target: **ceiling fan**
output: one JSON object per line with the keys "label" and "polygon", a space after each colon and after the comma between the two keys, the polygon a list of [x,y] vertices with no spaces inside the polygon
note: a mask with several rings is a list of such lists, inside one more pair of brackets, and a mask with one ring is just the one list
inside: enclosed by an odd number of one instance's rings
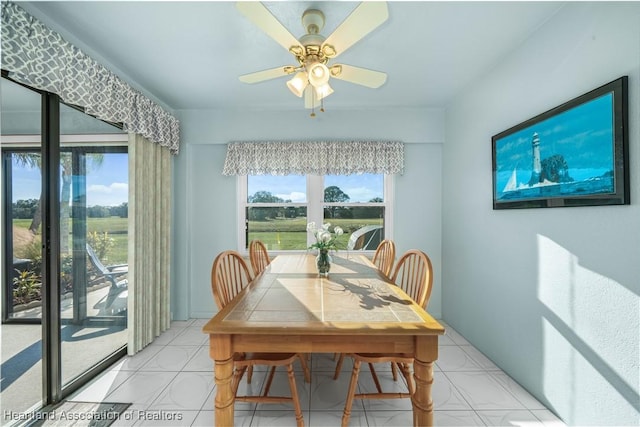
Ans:
{"label": "ceiling fan", "polygon": [[320,34],[325,22],[324,14],[319,9],[307,9],[302,16],[302,23],[307,33],[297,40],[262,3],[239,1],[237,7],[240,12],[287,50],[295,57],[298,65],[287,65],[243,75],[239,77],[240,81],[251,84],[289,75],[294,75],[287,83],[287,87],[298,97],[304,97],[305,108],[312,109],[311,117],[315,116],[314,109],[318,102],[334,92],[328,81],[333,78],[373,88],[377,88],[384,84],[387,78],[386,73],[344,64],[331,64],[329,63],[388,19],[388,11],[386,2],[363,2],[326,38]]}

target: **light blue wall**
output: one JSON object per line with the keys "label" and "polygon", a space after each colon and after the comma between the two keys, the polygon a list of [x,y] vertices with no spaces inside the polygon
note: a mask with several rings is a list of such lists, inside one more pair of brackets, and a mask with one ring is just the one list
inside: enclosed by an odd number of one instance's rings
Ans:
{"label": "light blue wall", "polygon": [[[442,310],[446,321],[570,425],[639,425],[640,327],[640,126],[640,3],[570,3],[539,29],[531,38],[455,101],[446,111],[446,142],[443,146],[443,243]],[[491,136],[623,75],[629,75],[629,105],[631,205],[492,211]]]}
{"label": "light blue wall", "polygon": [[182,127],[180,155],[175,159],[172,311],[174,319],[193,317],[207,318],[216,312],[210,286],[210,271],[213,260],[218,253],[227,249],[237,249],[236,190],[236,178],[221,176],[228,141],[241,140],[400,140],[406,143],[406,161],[405,174],[395,178],[395,202],[394,235],[399,251],[415,248],[421,249],[429,254],[434,265],[434,288],[428,309],[432,315],[439,318],[441,311],[440,259],[441,241],[441,154],[444,137],[444,117],[442,109],[406,109],[358,111],[327,111],[313,119],[308,117],[308,111],[301,109],[293,111],[213,111],[191,110],[178,112]]}

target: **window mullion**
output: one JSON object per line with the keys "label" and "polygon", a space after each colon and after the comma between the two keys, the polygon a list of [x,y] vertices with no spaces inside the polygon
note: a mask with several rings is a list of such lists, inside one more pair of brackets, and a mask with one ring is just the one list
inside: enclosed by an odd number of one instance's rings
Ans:
{"label": "window mullion", "polygon": [[[323,216],[324,196],[324,177],[317,175],[307,175],[307,189],[308,199],[307,222],[314,222],[319,225],[323,223],[324,215]],[[307,244],[308,246],[314,243],[313,237],[307,232]]]}
{"label": "window mullion", "polygon": [[243,252],[247,251],[248,242],[247,241],[247,213],[248,201],[247,187],[248,179],[246,175],[238,175],[236,181],[237,206],[238,210],[236,213],[237,222],[238,226],[236,227],[237,233],[238,251]]}

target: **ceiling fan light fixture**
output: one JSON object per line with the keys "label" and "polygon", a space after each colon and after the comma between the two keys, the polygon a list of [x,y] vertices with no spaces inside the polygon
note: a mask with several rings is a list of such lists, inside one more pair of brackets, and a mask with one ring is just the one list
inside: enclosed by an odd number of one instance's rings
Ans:
{"label": "ceiling fan light fixture", "polygon": [[329,69],[323,64],[318,62],[313,64],[308,68],[309,82],[312,85],[317,88],[325,84],[329,81],[330,75]]}
{"label": "ceiling fan light fixture", "polygon": [[320,100],[328,96],[334,92],[334,91],[330,86],[328,83],[326,83],[320,86],[316,87],[315,86],[315,91],[317,100]]}
{"label": "ceiling fan light fixture", "polygon": [[322,52],[325,57],[330,58],[334,57],[337,53],[335,49],[332,45],[326,44],[322,46]]}
{"label": "ceiling fan light fixture", "polygon": [[302,16],[302,23],[306,33],[299,38],[295,37],[261,1],[238,1],[237,6],[241,13],[269,36],[293,55],[299,65],[293,66],[289,65],[256,72],[240,76],[240,81],[251,84],[288,75],[290,79],[286,86],[297,96],[303,98],[305,108],[313,110],[311,116],[315,116],[315,106],[320,105],[320,111],[324,111],[323,99],[334,92],[328,83],[332,78],[372,88],[378,88],[386,82],[386,73],[342,64],[328,65],[329,61],[337,57],[378,27],[389,18],[386,1],[361,2],[345,20],[327,37],[321,34],[325,23],[324,13],[316,9],[307,9]]}
{"label": "ceiling fan light fixture", "polygon": [[309,82],[308,80],[307,73],[303,71],[299,71],[293,78],[287,82],[287,86],[295,96],[302,97],[304,91],[307,86]]}

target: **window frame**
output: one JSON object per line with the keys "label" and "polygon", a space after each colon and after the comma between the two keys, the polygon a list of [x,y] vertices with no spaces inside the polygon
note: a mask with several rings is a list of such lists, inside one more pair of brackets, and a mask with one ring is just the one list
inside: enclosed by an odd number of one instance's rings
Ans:
{"label": "window frame", "polygon": [[[393,239],[394,175],[390,174],[383,174],[383,202],[376,204],[367,204],[360,202],[334,202],[324,203],[324,175],[318,175],[306,174],[307,201],[300,203],[248,203],[248,175],[237,175],[236,179],[237,209],[236,215],[237,221],[237,244],[238,250],[241,254],[248,255],[246,212],[247,207],[251,206],[268,207],[307,207],[307,222],[313,221],[317,224],[322,224],[324,220],[324,209],[325,205],[347,207],[379,206],[384,207],[384,223],[385,239]],[[296,253],[307,251],[301,248],[300,250],[270,250],[271,254],[275,255],[283,253]],[[313,241],[311,234],[307,232],[307,245],[311,245]],[[358,250],[365,254],[372,254],[375,250]]]}

